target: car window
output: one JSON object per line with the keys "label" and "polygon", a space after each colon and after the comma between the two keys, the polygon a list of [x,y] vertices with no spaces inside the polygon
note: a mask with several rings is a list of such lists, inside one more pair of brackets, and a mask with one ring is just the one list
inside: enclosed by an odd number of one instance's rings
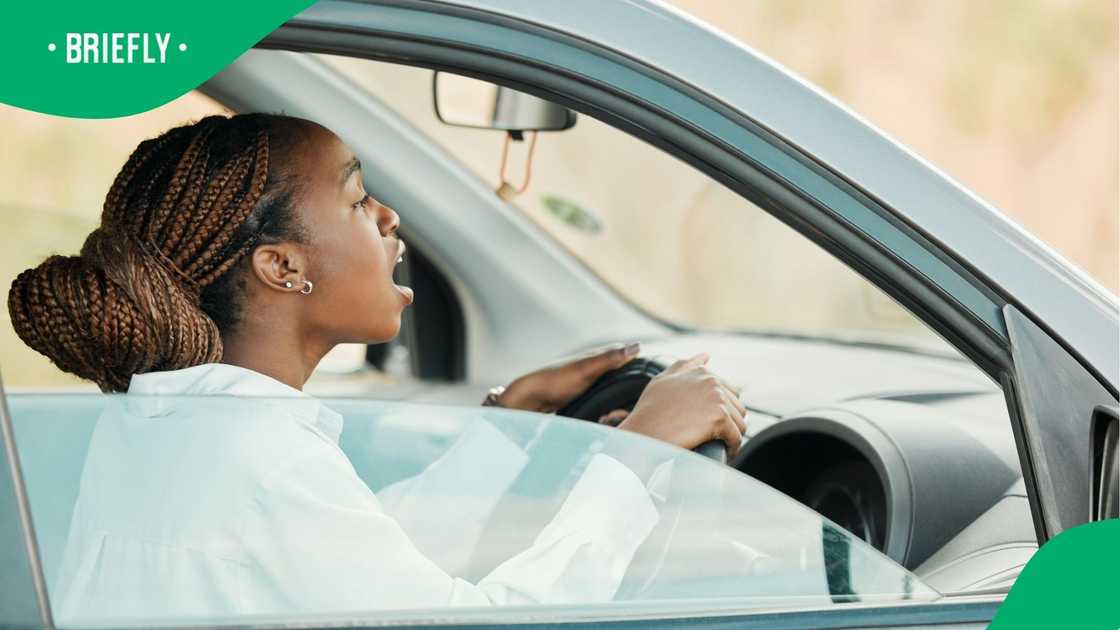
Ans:
{"label": "car window", "polygon": [[[580,115],[573,129],[539,134],[532,153],[530,178],[525,177],[531,135],[511,144],[505,178],[516,187],[527,182],[525,190],[509,202],[628,301],[657,318],[688,328],[776,333],[904,345],[954,354],[953,350],[919,320],[837,259],[731,190],[673,156],[596,119]],[[432,70],[346,57],[321,55],[326,62],[423,131],[495,190],[500,186],[504,132],[451,126],[438,120],[433,107]]]}
{"label": "car window", "polygon": [[[499,186],[505,134],[499,131],[450,126],[433,111],[431,70],[328,55],[322,60],[446,151],[425,147],[439,158],[456,160],[548,237],[604,280],[606,284],[643,310],[682,327],[660,339],[643,339],[643,353],[668,359],[710,351],[710,369],[742,388],[742,398],[750,409],[749,443],[734,466],[833,519],[945,591],[978,590],[994,583],[964,576],[998,569],[1011,581],[1036,547],[1027,495],[1016,489],[1022,472],[1001,387],[913,315],[838,259],[752,203],[690,165],[603,122],[582,114],[573,128],[536,136],[529,179],[524,178],[533,136],[511,146],[505,181],[525,190],[513,196]],[[887,461],[905,461],[904,481],[887,484],[880,466]],[[969,472],[954,482],[938,465]],[[998,547],[1010,554],[997,562],[985,550]],[[963,482],[974,490],[967,499],[955,490]],[[445,103],[444,114],[455,115],[461,103]],[[982,468],[983,488],[968,477]],[[398,208],[406,225],[410,208]],[[1007,517],[995,525],[996,511]]]}
{"label": "car window", "polygon": [[[511,620],[532,618],[534,607],[547,606],[549,618],[657,612],[670,601],[676,611],[931,600],[938,594],[878,551],[765,484],[688,451],[598,424],[491,408],[435,406],[342,399],[19,394],[9,397],[15,436],[55,619],[60,627],[154,626],[279,621],[446,618],[447,610]],[[475,587],[506,606],[479,613]],[[436,601],[445,585],[453,596]]]}

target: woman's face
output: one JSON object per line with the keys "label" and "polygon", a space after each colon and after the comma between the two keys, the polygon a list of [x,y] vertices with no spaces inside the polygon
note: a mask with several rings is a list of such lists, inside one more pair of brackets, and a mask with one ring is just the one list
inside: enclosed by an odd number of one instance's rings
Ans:
{"label": "woman's face", "polygon": [[362,179],[361,165],[352,151],[333,133],[321,126],[312,123],[305,140],[293,153],[294,167],[301,176],[301,190],[297,195],[300,221],[308,239],[308,262],[305,277],[313,283],[313,290],[304,305],[304,324],[313,332],[324,335],[330,343],[375,343],[388,341],[400,331],[402,310],[413,301],[413,290],[395,284],[392,277],[394,268],[406,248],[398,236],[399,215],[366,194]]}

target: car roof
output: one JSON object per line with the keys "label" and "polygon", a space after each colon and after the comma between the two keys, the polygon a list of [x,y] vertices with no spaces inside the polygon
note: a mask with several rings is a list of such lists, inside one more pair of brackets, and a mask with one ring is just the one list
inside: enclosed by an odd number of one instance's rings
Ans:
{"label": "car roof", "polygon": [[560,3],[513,0],[439,0],[443,4],[489,12],[584,38],[679,79],[746,115],[831,168],[975,268],[1028,313],[1032,314],[1116,387],[1120,379],[1120,304],[1113,294],[992,206],[822,91],[759,52],[674,7],[655,0],[570,0]]}

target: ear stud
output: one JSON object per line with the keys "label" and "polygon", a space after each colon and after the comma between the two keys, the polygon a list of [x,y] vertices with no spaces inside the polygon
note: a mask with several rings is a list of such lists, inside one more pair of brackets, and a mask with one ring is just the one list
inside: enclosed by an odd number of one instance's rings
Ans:
{"label": "ear stud", "polygon": [[294,286],[292,282],[290,281],[286,281],[284,284],[285,288],[291,289]]}

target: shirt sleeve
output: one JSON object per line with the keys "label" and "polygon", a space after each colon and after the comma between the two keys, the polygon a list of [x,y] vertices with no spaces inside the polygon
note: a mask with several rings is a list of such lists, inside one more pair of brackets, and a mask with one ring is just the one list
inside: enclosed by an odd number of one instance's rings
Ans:
{"label": "shirt sleeve", "polygon": [[447,451],[418,474],[375,491],[376,497],[384,513],[398,523],[418,550],[452,576],[467,574],[481,539],[485,540],[490,527],[490,517],[528,463],[529,455],[505,434],[488,421],[470,423]]}
{"label": "shirt sleeve", "polygon": [[252,571],[260,574],[242,589],[247,608],[264,612],[340,612],[366,610],[538,603],[600,602],[612,599],[633,555],[657,522],[657,512],[643,484],[629,469],[607,455],[595,455],[551,522],[542,530],[531,547],[503,563],[476,584],[449,575],[420,552],[398,524],[382,510],[379,501],[359,477],[340,450],[324,448],[285,467],[261,483],[245,522],[243,536]]}

